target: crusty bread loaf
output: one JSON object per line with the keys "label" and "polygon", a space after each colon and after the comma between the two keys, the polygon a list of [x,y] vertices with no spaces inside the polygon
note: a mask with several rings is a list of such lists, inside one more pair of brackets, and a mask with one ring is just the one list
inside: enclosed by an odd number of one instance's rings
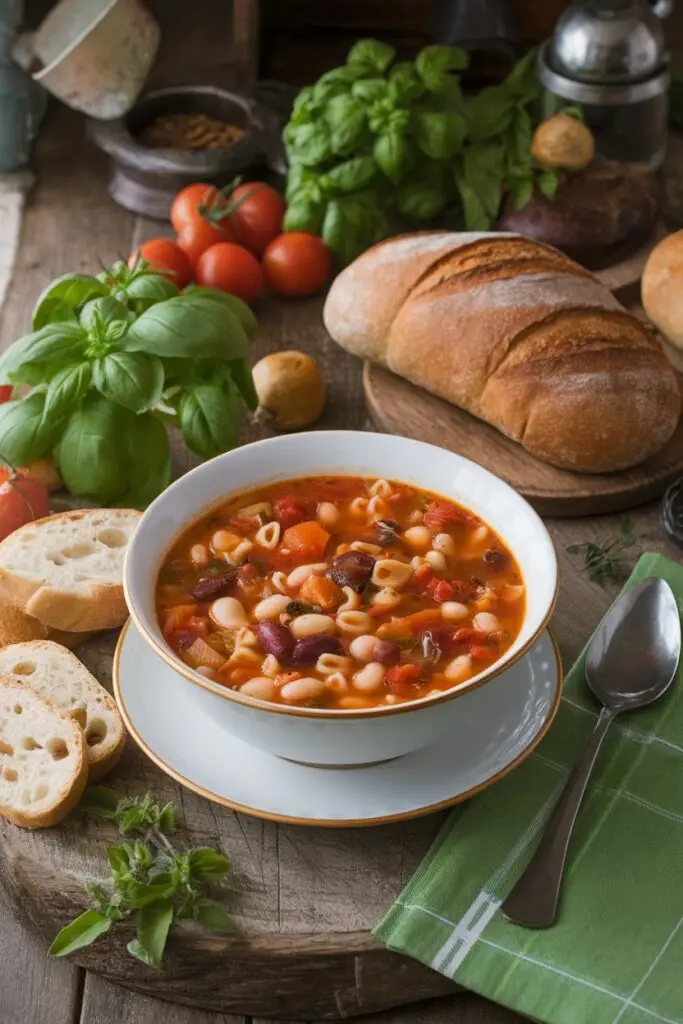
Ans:
{"label": "crusty bread loaf", "polygon": [[661,332],[664,338],[667,354],[671,360],[679,369],[683,370],[683,229],[664,238],[650,253],[643,272],[641,283],[642,302],[648,316]]}
{"label": "crusty bread loaf", "polygon": [[122,568],[125,549],[140,519],[140,513],[134,510],[108,510],[95,509],[57,514],[28,524],[15,531],[0,543],[0,598],[10,601],[51,629],[83,632],[114,628],[122,625],[127,616],[122,581]]}
{"label": "crusty bread loaf", "polygon": [[12,644],[26,642],[34,640],[52,640],[71,649],[93,636],[93,632],[70,632],[50,629],[15,606],[4,600],[0,600],[0,649]]}
{"label": "crusty bread loaf", "polygon": [[84,733],[90,781],[97,780],[114,767],[123,752],[126,736],[123,724],[114,700],[74,654],[59,644],[49,641],[35,641],[14,644],[0,651],[0,674],[18,684],[24,684],[77,721]]}
{"label": "crusty bread loaf", "polygon": [[542,459],[566,469],[593,472],[613,471],[637,464],[660,449],[671,436],[679,419],[681,402],[676,376],[651,330],[626,311],[591,273],[550,247],[514,234],[427,232],[387,240],[367,251],[339,275],[330,290],[324,309],[324,322],[331,336],[351,353],[374,361],[490,423]]}
{"label": "crusty bread loaf", "polygon": [[76,805],[85,787],[88,772],[83,734],[77,722],[54,707],[27,687],[0,677],[0,813],[19,826],[30,828],[46,827],[57,823]]}

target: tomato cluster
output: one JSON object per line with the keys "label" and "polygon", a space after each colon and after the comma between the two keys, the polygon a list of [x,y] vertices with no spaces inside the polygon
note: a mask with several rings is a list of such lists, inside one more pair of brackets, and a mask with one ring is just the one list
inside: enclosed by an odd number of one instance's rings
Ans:
{"label": "tomato cluster", "polygon": [[281,233],[286,203],[276,190],[261,182],[251,182],[238,186],[229,195],[212,185],[198,183],[187,186],[178,193],[171,206],[170,218],[177,235],[175,243],[168,239],[153,239],[141,245],[131,258],[142,257],[160,272],[165,272],[179,288],[184,288],[193,278],[199,285],[215,288],[234,295],[251,304],[257,300],[265,286],[279,296],[302,297],[318,292],[329,280],[332,268],[330,252],[319,237],[303,232]]}

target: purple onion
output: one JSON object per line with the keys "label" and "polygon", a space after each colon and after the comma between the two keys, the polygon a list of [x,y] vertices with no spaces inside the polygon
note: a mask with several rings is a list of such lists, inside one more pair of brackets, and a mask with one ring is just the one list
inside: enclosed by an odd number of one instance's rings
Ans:
{"label": "purple onion", "polygon": [[372,648],[372,652],[373,660],[385,665],[391,665],[400,662],[401,650],[398,644],[387,640],[377,639]]}
{"label": "purple onion", "polygon": [[275,656],[280,661],[287,664],[290,660],[295,646],[295,639],[287,627],[276,621],[267,620],[259,623],[256,630],[259,641],[266,652]]}
{"label": "purple onion", "polygon": [[328,574],[331,579],[341,587],[347,586],[359,593],[364,590],[371,578],[375,563],[374,559],[367,553],[351,550],[336,557]]}
{"label": "purple onion", "polygon": [[344,655],[344,649],[339,639],[323,632],[299,639],[294,646],[291,660],[292,664],[298,665],[313,664],[322,654]]}

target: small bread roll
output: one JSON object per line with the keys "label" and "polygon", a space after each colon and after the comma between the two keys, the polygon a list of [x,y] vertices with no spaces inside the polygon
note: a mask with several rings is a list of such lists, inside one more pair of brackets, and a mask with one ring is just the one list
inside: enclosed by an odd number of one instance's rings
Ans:
{"label": "small bread roll", "polygon": [[642,303],[648,316],[664,337],[666,353],[677,368],[683,370],[683,229],[668,235],[651,252],[644,269],[641,284]]}

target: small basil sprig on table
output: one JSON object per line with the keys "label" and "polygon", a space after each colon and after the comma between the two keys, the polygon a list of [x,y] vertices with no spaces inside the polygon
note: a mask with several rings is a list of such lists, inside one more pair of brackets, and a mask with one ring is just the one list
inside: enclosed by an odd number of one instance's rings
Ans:
{"label": "small basil sprig on table", "polygon": [[178,919],[192,919],[202,927],[215,932],[231,931],[231,922],[223,907],[206,896],[207,887],[221,884],[230,869],[230,862],[224,855],[210,848],[197,848],[184,851],[177,850],[169,838],[181,825],[179,814],[172,804],[159,805],[149,794],[135,798],[119,798],[111,789],[96,786],[87,789],[79,807],[83,812],[116,823],[121,835],[130,838],[120,844],[107,846],[106,850],[110,873],[109,891],[99,884],[88,886],[93,906],[63,928],[54,939],[48,952],[53,956],[65,956],[89,945],[118,923],[130,918],[135,922],[137,935],[127,946],[130,955],[148,965],[161,970],[168,936],[174,921]]}
{"label": "small basil sprig on table", "polygon": [[0,382],[32,386],[29,396],[0,406],[0,428],[5,456],[18,466],[53,452],[64,482],[73,493],[103,503],[143,507],[171,481],[170,451],[164,424],[179,426],[189,448],[206,458],[236,445],[243,404],[254,410],[258,403],[247,358],[250,339],[258,326],[252,312],[241,300],[207,288],[192,288],[181,294],[171,282],[151,272],[147,264],[136,262],[131,268],[121,261],[95,278],[79,275],[60,279],[41,296],[33,317],[38,329],[13,344],[0,358]]}

